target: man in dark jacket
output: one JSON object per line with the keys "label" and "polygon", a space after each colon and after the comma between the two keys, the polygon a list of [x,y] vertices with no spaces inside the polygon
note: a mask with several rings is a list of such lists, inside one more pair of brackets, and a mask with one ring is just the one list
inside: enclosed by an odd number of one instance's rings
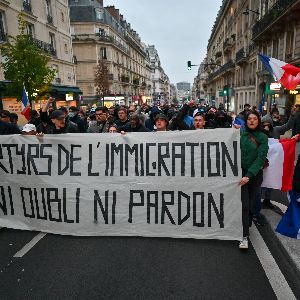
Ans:
{"label": "man in dark jacket", "polygon": [[86,133],[87,129],[87,126],[85,121],[78,115],[79,111],[80,110],[77,107],[73,106],[70,107],[69,108],[69,112],[68,117],[69,115],[69,120],[77,125],[80,133]]}
{"label": "man in dark jacket", "polygon": [[14,124],[6,122],[3,122],[1,119],[0,122],[0,135],[5,135],[16,134],[20,134],[21,132],[19,128]]}
{"label": "man in dark jacket", "polygon": [[129,123],[127,111],[128,110],[124,107],[120,107],[118,111],[118,118],[114,123],[119,127],[126,125],[128,123]]}
{"label": "man in dark jacket", "polygon": [[79,131],[77,125],[70,121],[66,119],[64,112],[61,110],[54,110],[50,116],[50,118],[51,120],[54,125],[54,127],[49,127],[47,128],[47,132],[43,132],[46,134],[54,134],[73,133],[79,133]]}
{"label": "man in dark jacket", "polygon": [[150,132],[150,130],[143,125],[142,126],[141,121],[138,115],[134,113],[130,117],[130,122],[123,126],[117,128],[121,132]]}

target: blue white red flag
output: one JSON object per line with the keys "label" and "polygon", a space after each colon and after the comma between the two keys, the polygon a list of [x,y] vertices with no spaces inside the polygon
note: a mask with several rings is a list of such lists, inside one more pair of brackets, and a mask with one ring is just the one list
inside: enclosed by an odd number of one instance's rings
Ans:
{"label": "blue white red flag", "polygon": [[21,114],[23,114],[28,121],[30,118],[30,105],[27,94],[25,88],[26,87],[23,87],[22,98],[22,110]]}
{"label": "blue white red flag", "polygon": [[283,216],[276,229],[276,232],[289,237],[297,239],[300,239],[300,193],[299,193],[295,191],[290,191],[288,195],[289,197],[290,202],[286,212]]}
{"label": "blue white red flag", "polygon": [[269,166],[263,170],[263,182],[261,186],[274,189],[279,189],[286,192],[292,190],[292,185],[294,170],[295,155],[296,145],[296,139],[292,138],[288,139],[284,139],[276,140],[278,139],[269,138],[268,142],[269,148],[267,157],[269,162]]}
{"label": "blue white red flag", "polygon": [[266,69],[274,76],[275,80],[281,83],[283,87],[284,87],[289,90],[294,90],[300,82],[300,68],[274,58],[265,55],[259,54],[259,57],[261,60]]}

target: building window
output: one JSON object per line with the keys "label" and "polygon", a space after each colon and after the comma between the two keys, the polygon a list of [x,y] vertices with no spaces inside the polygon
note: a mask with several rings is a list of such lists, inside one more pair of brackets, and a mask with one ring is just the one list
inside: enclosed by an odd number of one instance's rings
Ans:
{"label": "building window", "polygon": [[23,0],[23,9],[24,11],[30,13],[31,15],[32,11],[31,0]]}
{"label": "building window", "polygon": [[107,56],[106,47],[101,47],[100,52],[101,59],[107,59]]}
{"label": "building window", "polygon": [[61,12],[61,18],[62,22],[65,22],[64,14],[65,13]]}
{"label": "building window", "polygon": [[26,28],[27,34],[34,38],[34,25],[30,23],[27,23]]}
{"label": "building window", "polygon": [[56,50],[55,35],[53,33],[49,33],[49,38],[50,44],[53,50],[55,51]]}
{"label": "building window", "polygon": [[277,58],[278,58],[278,52],[279,44],[279,40],[277,39],[278,40],[273,40],[273,46],[272,57]]}
{"label": "building window", "polygon": [[3,11],[0,11],[0,42],[6,41],[7,37],[6,39],[5,20],[5,16]]}
{"label": "building window", "polygon": [[291,60],[292,58],[294,47],[294,31],[292,30],[293,31],[288,31],[286,37],[286,58],[287,60]]}
{"label": "building window", "polygon": [[99,20],[103,20],[103,11],[99,10],[96,10],[96,19]]}
{"label": "building window", "polygon": [[51,1],[49,0],[45,0],[45,2],[46,12],[47,16],[52,16],[51,3]]}
{"label": "building window", "polygon": [[69,53],[68,48],[68,44],[66,43],[64,43],[64,49],[66,54],[68,54]]}

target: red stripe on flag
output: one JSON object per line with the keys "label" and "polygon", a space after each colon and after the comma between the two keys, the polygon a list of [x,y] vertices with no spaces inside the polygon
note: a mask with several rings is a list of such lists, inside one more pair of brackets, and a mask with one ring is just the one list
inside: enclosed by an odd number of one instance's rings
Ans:
{"label": "red stripe on flag", "polygon": [[281,144],[283,148],[284,154],[283,173],[282,180],[282,186],[281,190],[285,192],[291,190],[292,190],[292,182],[294,171],[295,151],[296,143],[296,139],[284,139],[279,141]]}
{"label": "red stripe on flag", "polygon": [[24,116],[28,121],[30,118],[30,107],[28,106],[26,107],[25,108],[21,113],[23,116],[24,114]]}

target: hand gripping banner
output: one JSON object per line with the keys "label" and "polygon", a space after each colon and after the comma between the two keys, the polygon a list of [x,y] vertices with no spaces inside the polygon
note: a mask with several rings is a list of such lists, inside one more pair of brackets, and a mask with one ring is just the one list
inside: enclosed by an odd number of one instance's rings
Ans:
{"label": "hand gripping banner", "polygon": [[207,239],[240,240],[242,236],[241,203],[239,181],[241,176],[239,131],[227,129],[157,133],[95,134],[46,135],[42,137],[14,135],[10,136],[0,136],[0,226],[17,229],[44,231],[49,233],[86,236],[138,236]]}

